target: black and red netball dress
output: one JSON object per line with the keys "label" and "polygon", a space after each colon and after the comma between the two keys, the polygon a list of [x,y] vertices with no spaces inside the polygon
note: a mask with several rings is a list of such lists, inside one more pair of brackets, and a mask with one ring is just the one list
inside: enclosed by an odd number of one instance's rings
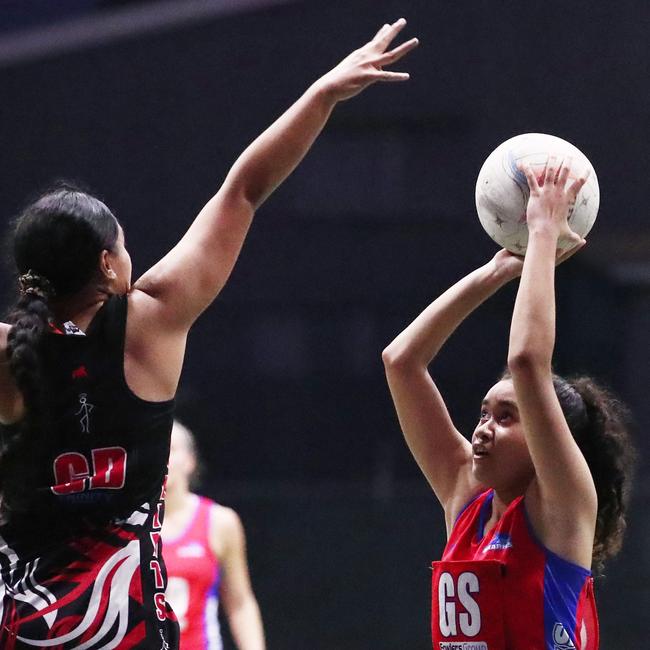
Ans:
{"label": "black and red netball dress", "polygon": [[43,400],[45,425],[30,440],[23,435],[16,445],[13,427],[2,427],[3,443],[20,462],[12,462],[3,483],[8,510],[0,530],[0,647],[6,650],[25,648],[47,648],[59,650],[126,649],[172,650],[178,646],[178,625],[165,599],[166,574],[162,558],[160,536],[164,506],[164,488],[173,415],[173,401],[149,402],[136,397],[126,385],[123,368],[127,296],[113,296],[102,306],[84,334],[70,322],[55,328],[45,336],[42,350],[44,382]]}

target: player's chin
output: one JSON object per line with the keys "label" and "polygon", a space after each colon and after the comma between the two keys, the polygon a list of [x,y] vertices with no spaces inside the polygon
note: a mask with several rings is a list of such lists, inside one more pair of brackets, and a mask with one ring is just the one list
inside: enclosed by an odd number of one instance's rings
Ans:
{"label": "player's chin", "polygon": [[478,458],[473,458],[472,463],[472,469],[471,469],[473,477],[479,482],[485,484],[489,476],[488,468],[485,465],[484,459]]}

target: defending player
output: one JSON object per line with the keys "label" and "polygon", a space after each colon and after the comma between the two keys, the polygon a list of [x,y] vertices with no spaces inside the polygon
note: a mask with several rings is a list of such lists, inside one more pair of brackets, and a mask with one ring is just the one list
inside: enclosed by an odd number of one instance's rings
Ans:
{"label": "defending player", "polygon": [[132,286],[131,263],[121,228],[108,208],[93,196],[65,186],[47,193],[26,208],[14,228],[14,251],[21,293],[7,323],[0,324],[0,440],[0,646],[5,650],[42,647],[70,650],[151,648],[155,650],[176,648],[178,627],[164,597],[166,578],[159,545],[173,405],[190,326],[221,290],[233,268],[256,209],[295,168],[318,135],[336,104],[357,94],[376,81],[404,81],[409,75],[383,70],[418,45],[415,38],[389,51],[390,44],[406,23],[402,20],[383,27],[374,38],[321,78],[238,158],[217,194],[203,208],[179,243]]}
{"label": "defending player", "polygon": [[[558,237],[570,235],[578,248],[584,243],[570,230],[567,219],[576,196],[585,179],[570,180],[570,160],[560,164],[551,156],[539,182],[529,167],[525,171],[531,191],[527,212],[530,241],[524,261],[505,250],[446,291],[385,349],[383,356],[390,388],[407,444],[444,509],[449,539],[440,562],[433,563],[432,632],[435,649],[474,647],[489,650],[595,650],[598,646],[598,628],[591,572],[619,550],[624,529],[631,451],[620,406],[588,377],[568,381],[552,374],[551,363],[555,334],[554,275]],[[454,427],[443,400],[426,367],[461,322],[497,289],[522,274],[512,319],[507,373],[486,393],[471,444]]]}
{"label": "defending player", "polygon": [[190,484],[196,472],[197,457],[193,434],[176,420],[172,430],[166,497],[165,521],[163,527],[163,553],[168,574],[167,598],[179,620],[181,650],[219,650],[223,647],[218,618],[218,609],[222,601],[232,636],[239,650],[264,650],[265,646],[262,622],[258,604],[251,587],[246,557],[246,542],[243,527],[236,512],[190,491]]}

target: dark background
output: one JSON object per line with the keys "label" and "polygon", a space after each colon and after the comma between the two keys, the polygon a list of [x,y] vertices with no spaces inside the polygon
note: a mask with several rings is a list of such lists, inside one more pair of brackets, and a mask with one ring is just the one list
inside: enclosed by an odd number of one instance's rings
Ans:
{"label": "dark background", "polygon": [[[176,242],[203,204],[215,192],[237,154],[310,84],[385,22],[403,15],[410,21],[405,36],[418,35],[422,46],[397,68],[411,72],[409,84],[378,86],[341,106],[303,164],[261,209],[228,287],[192,330],[179,397],[179,414],[198,436],[204,467],[203,492],[239,510],[247,529],[251,568],[271,650],[411,650],[429,648],[429,563],[444,546],[443,515],[403,443],[383,376],[380,351],[427,303],[462,275],[486,261],[497,249],[480,228],[474,209],[474,182],[482,161],[498,143],[518,133],[540,130],[566,138],[585,152],[598,172],[602,209],[585,251],[558,270],[558,372],[594,374],[621,395],[632,408],[640,460],[626,545],[598,587],[604,650],[631,650],[647,646],[650,567],[646,546],[650,497],[645,426],[649,419],[650,229],[647,212],[649,109],[648,75],[650,6],[642,0],[612,3],[391,0],[143,2],[0,0],[0,204],[7,223],[29,196],[60,176],[80,180],[104,198],[124,224],[136,278]],[[459,328],[432,369],[460,429],[471,433],[482,397],[504,367],[514,286],[504,290]],[[5,271],[1,282],[6,304],[12,283]]]}

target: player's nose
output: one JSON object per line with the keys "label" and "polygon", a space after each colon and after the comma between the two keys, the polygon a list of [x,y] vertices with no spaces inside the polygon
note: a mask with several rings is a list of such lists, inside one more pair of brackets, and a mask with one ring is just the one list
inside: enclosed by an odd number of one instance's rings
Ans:
{"label": "player's nose", "polygon": [[493,419],[489,419],[476,428],[473,438],[479,442],[486,442],[490,441],[493,437],[494,433],[491,424]]}

